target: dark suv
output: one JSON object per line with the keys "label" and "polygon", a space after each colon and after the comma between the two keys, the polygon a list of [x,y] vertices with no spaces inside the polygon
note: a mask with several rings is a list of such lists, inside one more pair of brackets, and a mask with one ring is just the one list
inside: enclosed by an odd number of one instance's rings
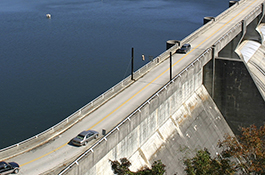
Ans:
{"label": "dark suv", "polygon": [[9,162],[9,163],[3,161],[1,162],[0,163],[0,175],[7,175],[13,173],[17,174],[19,171],[19,165],[17,163],[13,162]]}
{"label": "dark suv", "polygon": [[187,43],[187,44],[182,45],[182,47],[175,52],[177,53],[184,53],[185,54],[191,50],[191,45]]}

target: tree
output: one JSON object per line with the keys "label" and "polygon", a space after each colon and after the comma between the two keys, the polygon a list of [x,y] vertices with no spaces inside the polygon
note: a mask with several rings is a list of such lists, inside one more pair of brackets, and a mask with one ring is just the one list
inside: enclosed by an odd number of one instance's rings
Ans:
{"label": "tree", "polygon": [[156,161],[152,164],[151,169],[147,167],[145,167],[142,169],[141,169],[134,174],[137,175],[162,175],[166,172],[165,168],[166,166],[160,161],[162,160],[157,160],[159,161]]}
{"label": "tree", "polygon": [[111,163],[111,167],[115,175],[116,174],[121,175],[132,174],[131,172],[130,174],[129,166],[130,168],[131,164],[127,158],[122,158],[121,157],[120,162],[116,160],[112,161],[113,160],[109,160]]}
{"label": "tree", "polygon": [[251,127],[245,127],[247,128],[242,127],[241,130],[241,135],[237,138],[229,136],[228,137],[227,135],[225,140],[219,143],[219,147],[223,148],[222,155],[224,157],[230,158],[234,158],[238,161],[236,161],[237,167],[239,170],[248,174],[253,173],[260,174],[264,174],[265,172],[265,142],[264,144],[265,136],[265,125],[264,125],[259,128],[258,128],[254,125],[249,126]]}
{"label": "tree", "polygon": [[161,162],[161,160],[156,161],[152,164],[151,169],[148,167],[144,167],[137,171],[138,172],[133,172],[129,170],[129,168],[131,165],[130,161],[126,158],[122,158],[121,157],[120,162],[116,160],[112,161],[113,160],[108,160],[111,162],[111,166],[114,173],[114,174],[121,175],[162,175],[166,172],[165,169],[166,166]]}
{"label": "tree", "polygon": [[184,163],[186,166],[185,170],[188,175],[223,175],[228,174],[226,175],[232,174],[236,171],[235,170],[229,159],[224,159],[220,156],[215,157],[217,158],[212,159],[209,152],[206,148],[203,150],[199,150],[194,158],[185,160]]}
{"label": "tree", "polygon": [[265,174],[265,142],[264,144],[265,136],[265,125],[258,128],[254,125],[250,125],[252,126],[246,128],[242,127],[240,136],[236,137],[228,136],[230,135],[225,136],[225,141],[219,142],[218,146],[222,149],[222,153],[215,158],[211,158],[210,154],[207,149],[199,150],[194,158],[185,160],[184,163],[186,166],[185,170],[188,175],[192,175],[217,174],[217,175],[234,174],[235,172],[249,174]]}

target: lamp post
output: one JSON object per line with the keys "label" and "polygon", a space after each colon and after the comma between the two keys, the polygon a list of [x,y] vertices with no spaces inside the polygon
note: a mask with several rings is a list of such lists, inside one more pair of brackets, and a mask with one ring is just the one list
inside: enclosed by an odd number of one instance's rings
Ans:
{"label": "lamp post", "polygon": [[131,53],[132,51],[131,55],[132,53],[131,64],[131,80],[134,80],[133,76],[134,68],[134,63],[133,65],[134,61],[134,48],[132,48]]}
{"label": "lamp post", "polygon": [[170,82],[172,79],[172,52],[170,52]]}

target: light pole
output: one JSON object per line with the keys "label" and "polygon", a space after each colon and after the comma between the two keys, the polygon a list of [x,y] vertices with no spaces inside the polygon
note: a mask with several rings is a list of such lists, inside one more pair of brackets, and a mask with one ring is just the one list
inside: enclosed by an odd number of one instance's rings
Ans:
{"label": "light pole", "polygon": [[131,80],[134,80],[133,76],[134,68],[134,48],[132,48],[131,53],[132,57],[131,58]]}
{"label": "light pole", "polygon": [[172,52],[170,52],[170,82],[172,79]]}

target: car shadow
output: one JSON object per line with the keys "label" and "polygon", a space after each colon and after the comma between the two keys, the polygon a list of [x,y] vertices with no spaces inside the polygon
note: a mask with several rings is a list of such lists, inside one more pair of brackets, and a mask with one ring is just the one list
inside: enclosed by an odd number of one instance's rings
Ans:
{"label": "car shadow", "polygon": [[72,142],[72,141],[71,139],[68,143],[69,146],[78,147],[82,147],[80,146],[74,145]]}

